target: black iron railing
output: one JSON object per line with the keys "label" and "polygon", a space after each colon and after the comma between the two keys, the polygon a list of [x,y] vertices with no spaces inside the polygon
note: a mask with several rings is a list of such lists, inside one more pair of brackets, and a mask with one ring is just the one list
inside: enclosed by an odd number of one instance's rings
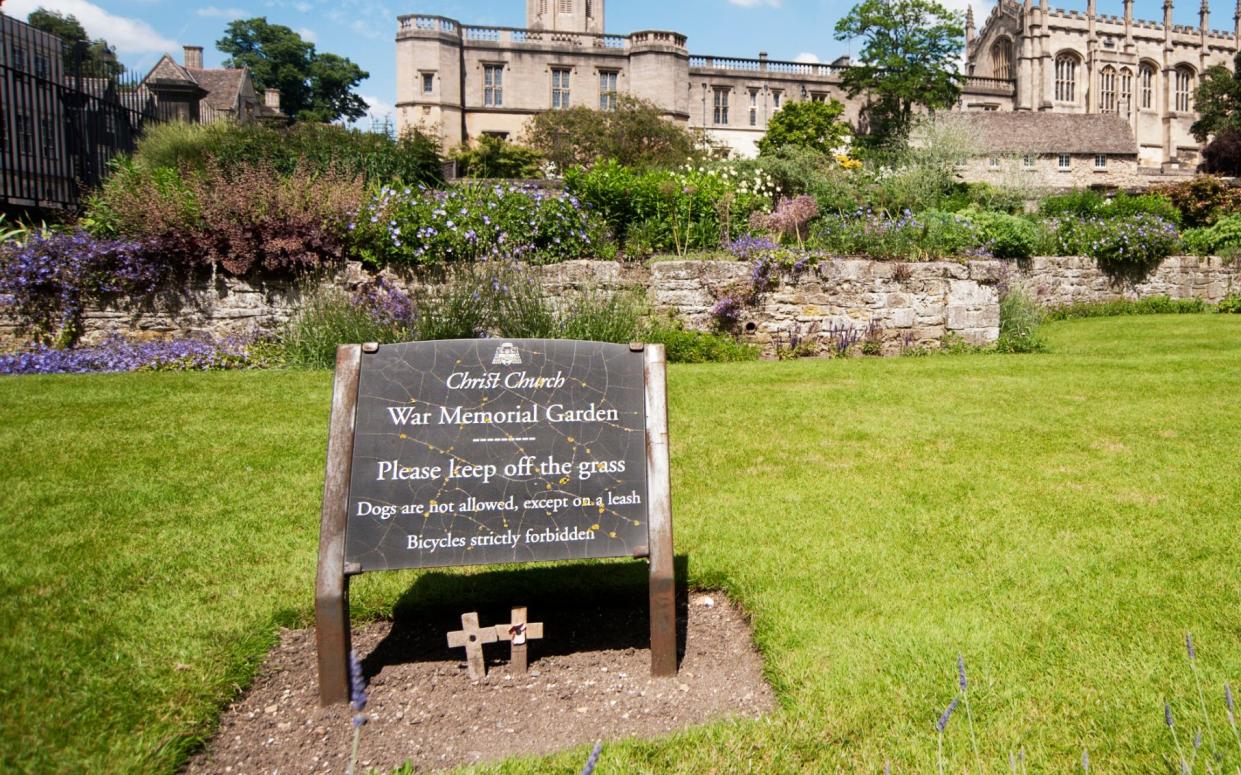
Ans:
{"label": "black iron railing", "polygon": [[0,33],[4,44],[0,56],[0,202],[6,209],[49,210],[72,208],[78,204],[86,191],[102,182],[113,157],[132,152],[144,126],[161,119],[157,101],[135,74],[126,74],[118,64],[90,55],[85,46],[67,46],[61,40],[10,17],[0,15]]}

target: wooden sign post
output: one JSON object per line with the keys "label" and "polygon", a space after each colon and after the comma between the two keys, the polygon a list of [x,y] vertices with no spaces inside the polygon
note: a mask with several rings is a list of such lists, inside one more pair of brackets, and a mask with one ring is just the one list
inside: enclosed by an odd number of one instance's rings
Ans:
{"label": "wooden sign post", "polygon": [[[346,345],[338,349],[327,456],[316,588],[316,622],[321,704],[348,701],[350,636],[348,582],[351,576],[376,570],[613,557],[649,558],[652,675],[676,674],[675,582],[669,483],[665,356],[662,345],[621,345],[576,341],[483,339],[384,345]],[[507,625],[472,630],[512,642],[516,660],[521,632],[508,633],[516,618]],[[481,636],[469,641],[470,623],[463,620],[460,643],[481,662]]]}

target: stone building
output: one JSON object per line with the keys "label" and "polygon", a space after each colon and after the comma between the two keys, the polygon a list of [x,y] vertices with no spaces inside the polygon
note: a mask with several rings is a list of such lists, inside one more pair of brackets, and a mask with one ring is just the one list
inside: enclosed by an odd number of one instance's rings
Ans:
{"label": "stone building", "polygon": [[[846,104],[846,119],[857,122],[863,101],[849,98],[840,84],[846,58],[829,64],[770,60],[763,52],[753,59],[690,54],[685,34],[647,29],[622,36],[604,33],[605,0],[526,0],[526,27],[518,28],[474,26],[440,16],[408,15],[399,17],[397,36],[397,129],[419,126],[438,134],[449,147],[482,135],[517,137],[529,116],[545,110],[580,105],[603,108],[614,106],[617,93],[626,93],[656,103],[672,119],[706,131],[715,140],[742,154],[752,156],[770,118],[787,100],[838,100]],[[1013,100],[1013,79],[969,78],[965,89],[971,100]]]}
{"label": "stone building", "polygon": [[[865,97],[849,98],[840,83],[848,61],[810,63],[770,60],[764,53],[753,59],[690,54],[684,34],[649,30],[623,35],[605,34],[605,0],[526,0],[525,28],[474,26],[436,15],[399,16],[397,35],[397,129],[420,126],[439,135],[448,147],[482,135],[517,136],[531,114],[577,104],[608,109],[618,93],[632,94],[661,106],[669,118],[706,131],[714,140],[743,155],[752,155],[772,116],[787,100],[838,100],[846,105],[845,118],[857,124]],[[1194,119],[1192,95],[1202,72],[1214,64],[1231,64],[1241,33],[1209,30],[1204,0],[1198,29],[1171,24],[1171,0],[1165,0],[1163,24],[1132,19],[1133,0],[1126,0],[1124,18],[1095,14],[1095,0],[1088,0],[1087,14],[1050,9],[1047,0],[1001,1],[977,31],[971,10],[967,16],[966,76],[959,109],[966,111],[1012,111],[1119,115],[1128,122],[1141,167],[1175,169],[1196,166],[1199,148],[1188,130]]]}
{"label": "stone building", "polygon": [[270,88],[260,97],[247,68],[204,68],[202,47],[186,45],[183,52],[184,60],[179,64],[169,54],[164,54],[144,79],[142,85],[156,96],[166,118],[194,123],[210,123],[221,120],[230,120],[247,123],[263,120],[282,121],[286,118],[280,109],[280,93]]}
{"label": "stone building", "polygon": [[1162,23],[1133,18],[1133,0],[1125,0],[1122,17],[1096,14],[1096,0],[1087,0],[1086,14],[1049,8],[1047,0],[1031,1],[1000,0],[976,35],[971,14],[967,19],[967,74],[1015,82],[1015,91],[1009,99],[980,100],[970,94],[962,101],[965,109],[1032,111],[1074,114],[1113,114],[1123,119],[1133,131],[1141,166],[1169,169],[1196,167],[1200,149],[1189,130],[1196,117],[1192,98],[1203,72],[1215,65],[1231,66],[1241,38],[1241,0],[1236,7],[1233,32],[1210,30],[1208,0],[1202,0],[1197,28],[1172,24],[1172,0],[1164,1]]}
{"label": "stone building", "polygon": [[974,155],[960,168],[961,179],[1017,188],[1063,190],[1095,186],[1131,188],[1144,187],[1151,178],[1139,168],[1137,146],[1129,124],[1119,115],[1098,114],[1026,113],[990,111],[986,112],[954,112],[938,116],[936,126],[958,132],[968,140]]}

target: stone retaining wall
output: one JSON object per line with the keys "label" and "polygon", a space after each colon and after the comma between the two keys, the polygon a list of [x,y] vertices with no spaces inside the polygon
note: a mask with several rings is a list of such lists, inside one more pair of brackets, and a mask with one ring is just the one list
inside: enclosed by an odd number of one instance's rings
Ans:
{"label": "stone retaining wall", "polygon": [[[864,339],[885,353],[912,346],[936,346],[949,334],[980,345],[998,338],[1000,292],[1005,284],[1022,285],[1047,306],[1158,296],[1202,299],[1213,304],[1229,293],[1241,292],[1241,268],[1218,258],[1172,257],[1143,279],[1116,278],[1101,272],[1091,258],[1047,257],[1020,263],[994,261],[913,263],[836,259],[797,272],[785,271],[774,277],[771,286],[745,303],[737,329],[744,338],[762,344],[768,352],[795,339],[810,343],[816,351],[827,352],[845,339]],[[121,299],[86,312],[84,341],[91,343],[116,334],[144,339],[199,334],[227,335],[277,330],[297,312],[310,283],[277,278],[251,282],[220,275],[201,277],[186,287],[137,303]],[[556,297],[591,288],[608,291],[643,287],[654,309],[674,315],[692,329],[712,329],[711,307],[723,296],[752,297],[751,264],[731,261],[658,261],[648,265],[582,260],[537,268],[549,296]],[[351,290],[369,277],[358,264],[318,282]],[[0,342],[10,346],[18,343],[12,320],[0,319]],[[423,281],[415,274],[383,273],[395,285],[410,288]]]}

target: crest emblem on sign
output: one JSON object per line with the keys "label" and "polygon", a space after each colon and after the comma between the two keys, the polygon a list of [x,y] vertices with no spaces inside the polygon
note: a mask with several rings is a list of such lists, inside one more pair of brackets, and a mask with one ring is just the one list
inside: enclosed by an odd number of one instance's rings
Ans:
{"label": "crest emblem on sign", "polygon": [[520,354],[516,346],[511,343],[504,343],[498,347],[492,361],[492,365],[519,365],[522,363]]}

